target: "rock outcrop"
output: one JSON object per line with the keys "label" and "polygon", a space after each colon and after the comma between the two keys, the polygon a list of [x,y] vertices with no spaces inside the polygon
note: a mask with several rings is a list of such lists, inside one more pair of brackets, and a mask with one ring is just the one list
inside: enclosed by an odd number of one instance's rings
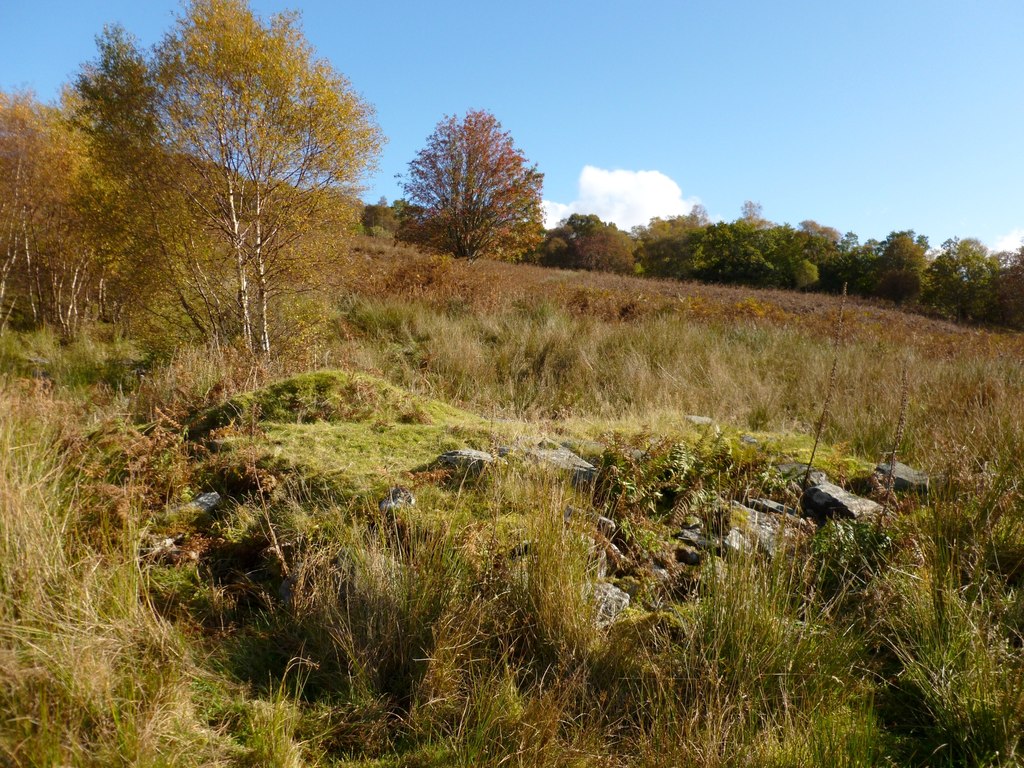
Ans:
{"label": "rock outcrop", "polygon": [[834,484],[826,482],[808,487],[802,495],[801,504],[804,516],[809,517],[820,525],[833,518],[870,522],[876,520],[882,511],[881,505],[871,500],[853,494]]}

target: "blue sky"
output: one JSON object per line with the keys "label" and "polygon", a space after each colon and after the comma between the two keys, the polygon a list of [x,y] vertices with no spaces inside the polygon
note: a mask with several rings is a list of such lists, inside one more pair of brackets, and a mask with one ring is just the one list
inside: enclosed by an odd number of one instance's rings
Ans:
{"label": "blue sky", "polygon": [[[358,3],[256,0],[252,7],[262,15],[296,7],[310,42],[376,107],[379,122],[389,140],[377,174],[367,180],[366,200],[400,196],[395,174],[401,173],[442,115],[480,108],[491,110],[545,176],[545,195],[552,217],[574,210],[595,213],[626,227],[655,215],[681,213],[698,200],[716,218],[735,219],[745,199],[759,201],[767,219],[795,224],[808,218],[868,238],[911,227],[937,245],[950,236],[977,237],[989,245],[1020,243],[1024,231],[1024,5],[1020,0],[755,1],[731,0],[564,1]],[[0,89],[30,87],[48,101],[94,52],[94,38],[105,22],[120,22],[148,46],[168,28],[180,5],[162,0],[87,2],[0,0]]]}

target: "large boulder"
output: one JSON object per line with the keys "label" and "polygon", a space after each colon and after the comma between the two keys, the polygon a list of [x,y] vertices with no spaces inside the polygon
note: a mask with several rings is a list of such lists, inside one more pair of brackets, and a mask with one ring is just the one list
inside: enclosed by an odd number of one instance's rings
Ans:
{"label": "large boulder", "polygon": [[808,487],[804,492],[801,499],[803,514],[821,525],[833,518],[857,520],[863,522],[870,522],[876,520],[882,511],[881,505],[873,501],[853,494],[834,484],[828,482]]}
{"label": "large boulder", "polygon": [[574,484],[580,487],[586,487],[593,484],[596,480],[598,470],[595,466],[564,446],[542,442],[535,445],[529,445],[522,448],[523,453],[527,458],[556,470],[568,472],[572,476]]}
{"label": "large boulder", "polygon": [[469,474],[478,474],[488,465],[492,464],[495,459],[490,453],[473,449],[460,449],[446,452],[440,455],[436,461],[437,465],[463,471]]}
{"label": "large boulder", "polygon": [[893,490],[901,492],[912,492],[924,494],[928,492],[930,479],[927,474],[897,461],[894,466],[888,462],[881,463],[876,466],[875,475],[883,487],[887,486],[891,472],[893,480]]}

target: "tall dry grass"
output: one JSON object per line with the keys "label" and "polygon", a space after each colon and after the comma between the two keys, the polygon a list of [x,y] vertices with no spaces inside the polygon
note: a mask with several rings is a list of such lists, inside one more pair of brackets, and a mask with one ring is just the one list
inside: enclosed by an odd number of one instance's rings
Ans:
{"label": "tall dry grass", "polygon": [[[542,433],[567,420],[584,431],[676,429],[685,413],[703,413],[745,430],[811,433],[831,378],[828,334],[836,314],[822,299],[648,283],[517,267],[394,260],[388,253],[368,256],[337,303],[335,339],[309,356],[262,363],[191,347],[148,361],[142,378],[118,378],[128,347],[94,341],[60,349],[39,335],[24,342],[53,357],[50,379],[34,379],[12,336],[0,341],[0,358],[10,374],[0,389],[0,761],[18,765],[203,765],[728,766],[1015,765],[1024,723],[1024,548],[1021,398],[1024,388],[1015,339],[964,331],[854,303],[836,370],[826,441],[871,460],[888,455],[901,411],[906,427],[900,454],[946,474],[926,503],[899,502],[886,529],[850,524],[825,526],[789,559],[748,553],[708,559],[666,587],[646,568],[673,557],[669,514],[654,503],[669,468],[697,514],[716,497],[773,492],[759,470],[694,446],[638,459],[624,443],[609,463],[636,470],[645,499],[586,498],[565,479],[513,460],[473,480],[422,493],[420,506],[392,520],[345,498],[242,499],[189,533],[236,563],[154,565],[139,557],[144,528],[185,491],[201,449],[183,445],[181,428],[196,411],[296,369],[338,364],[379,372],[398,383],[493,415],[526,417]],[[607,629],[595,621],[596,542],[591,524],[561,513],[594,501],[624,529],[634,607]],[[913,374],[905,397],[895,385],[906,360]],[[114,485],[122,504],[100,503]],[[279,589],[290,574],[290,599]]]}
{"label": "tall dry grass", "polygon": [[831,376],[832,357],[826,339],[808,331],[770,323],[719,319],[702,323],[674,315],[654,316],[626,323],[576,316],[547,301],[480,314],[452,314],[425,302],[354,296],[343,302],[340,319],[348,337],[334,348],[333,361],[382,373],[402,385],[496,415],[587,420],[624,420],[655,428],[678,423],[681,414],[705,414],[742,429],[810,434],[820,416],[821,392],[834,392],[822,438],[868,460],[881,460],[891,450],[894,425],[903,397],[897,385],[905,363],[911,372],[903,456],[939,470],[951,452],[965,446],[981,461],[989,460],[1024,432],[1024,418],[1018,406],[1024,396],[1020,359],[964,347],[958,356],[933,356],[926,345],[849,337]]}
{"label": "tall dry grass", "polygon": [[82,479],[66,446],[75,408],[32,386],[4,381],[0,387],[0,574],[0,712],[0,753],[12,765],[202,765],[216,763],[223,752],[217,736],[196,714],[192,691],[193,671],[188,643],[150,608],[136,557],[137,542],[130,524],[116,540],[95,536],[90,511],[83,502]]}

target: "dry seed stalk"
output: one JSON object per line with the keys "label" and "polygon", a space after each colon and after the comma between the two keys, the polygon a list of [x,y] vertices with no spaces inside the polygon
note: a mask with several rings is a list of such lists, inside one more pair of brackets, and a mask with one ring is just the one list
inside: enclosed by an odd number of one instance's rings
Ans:
{"label": "dry seed stalk", "polygon": [[808,484],[815,456],[823,429],[830,413],[836,385],[839,356],[839,349],[842,343],[845,308],[847,296],[847,284],[844,282],[843,286],[833,340],[833,348],[834,354],[827,385],[825,398],[821,415],[816,426],[815,437],[811,453],[801,485],[805,490]]}
{"label": "dry seed stalk", "polygon": [[896,432],[892,449],[889,455],[889,466],[885,485],[886,489],[886,496],[882,514],[883,519],[889,510],[893,497],[895,479],[894,477],[897,453],[904,436],[909,399],[909,358],[904,360],[901,378],[901,400]]}

